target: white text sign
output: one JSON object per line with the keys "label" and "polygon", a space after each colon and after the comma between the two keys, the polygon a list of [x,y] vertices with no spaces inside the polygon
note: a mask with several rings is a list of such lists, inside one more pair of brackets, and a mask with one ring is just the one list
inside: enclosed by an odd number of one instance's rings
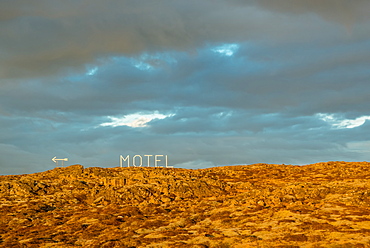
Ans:
{"label": "white text sign", "polygon": [[123,167],[123,162],[126,162],[127,166],[128,167],[132,166],[137,167],[145,166],[149,167],[152,166],[157,167],[161,167],[165,166],[167,168],[173,168],[173,166],[168,166],[168,156],[166,155],[146,155],[140,156],[142,155],[136,155],[132,156],[128,155],[124,158],[121,154],[120,157],[120,167]]}

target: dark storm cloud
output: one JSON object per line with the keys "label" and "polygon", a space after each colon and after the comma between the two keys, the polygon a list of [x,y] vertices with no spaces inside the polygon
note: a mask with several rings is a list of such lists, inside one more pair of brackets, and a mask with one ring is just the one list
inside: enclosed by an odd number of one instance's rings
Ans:
{"label": "dark storm cloud", "polygon": [[[368,14],[370,5],[369,1],[313,0],[239,1],[94,1],[25,1],[0,1],[0,174],[23,173],[45,170],[53,165],[51,157],[69,157],[71,164],[80,163],[89,166],[117,166],[119,154],[168,154],[171,164],[192,168],[216,165],[256,163],[260,162],[300,164],[332,160],[366,160],[369,155],[368,131],[369,121],[354,128],[338,128],[338,123],[369,115],[370,20]],[[139,113],[147,114],[156,111],[168,118],[148,120],[147,127],[101,126],[115,118]]]}
{"label": "dark storm cloud", "polygon": [[236,23],[238,29],[242,29],[241,23],[237,24],[235,19],[225,23],[220,18],[225,16],[220,10],[225,10],[228,17],[232,17],[229,12],[234,12],[233,8],[222,8],[228,6],[221,1],[198,3],[190,0],[186,4],[181,1],[157,1],[153,2],[141,1],[72,1],[62,4],[57,1],[37,1],[31,5],[22,1],[15,1],[9,4],[2,0],[1,7],[2,11],[7,13],[1,23],[1,44],[3,52],[2,57],[2,74],[7,77],[30,76],[36,76],[55,72],[59,69],[77,67],[93,61],[98,57],[119,53],[130,54],[136,54],[145,51],[165,50],[169,49],[192,50],[209,39],[228,39],[228,33],[235,33],[235,31],[227,31],[226,35],[224,30],[231,29]]}
{"label": "dark storm cloud", "polygon": [[[37,76],[70,70],[82,70],[85,63],[93,63],[97,58],[117,54],[138,54],[144,51],[149,52],[171,50],[195,51],[198,47],[210,42],[236,42],[248,39],[276,39],[281,40],[310,38],[314,32],[324,30],[318,24],[319,20],[302,14],[308,13],[315,13],[324,18],[353,26],[358,21],[368,20],[366,12],[370,4],[366,1],[301,1],[246,1],[241,3],[221,1],[156,1],[68,1],[39,1],[30,4],[26,1],[0,1],[2,18],[0,23],[1,39],[1,73],[4,77]],[[303,16],[275,16],[273,10],[301,14]],[[314,35],[314,39],[319,37]]]}
{"label": "dark storm cloud", "polygon": [[293,0],[279,0],[275,1],[263,0],[250,1],[267,9],[281,11],[287,13],[301,14],[304,13],[314,13],[328,20],[329,20],[341,23],[349,28],[358,21],[366,20],[370,19],[367,13],[367,11],[370,5],[368,1],[364,0],[356,0],[352,1],[340,0],[326,0],[322,1],[318,0],[301,0],[297,1]]}

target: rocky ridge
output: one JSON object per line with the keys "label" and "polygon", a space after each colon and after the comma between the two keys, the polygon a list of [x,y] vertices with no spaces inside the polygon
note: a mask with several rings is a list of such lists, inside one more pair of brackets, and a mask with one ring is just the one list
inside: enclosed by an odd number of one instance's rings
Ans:
{"label": "rocky ridge", "polygon": [[95,167],[85,168],[80,165],[58,168],[44,172],[24,175],[0,176],[0,247],[220,247],[316,247],[370,247],[370,162],[329,162],[302,166],[261,164],[241,166],[232,166],[193,170],[174,168],[127,167],[123,168],[101,168]]}

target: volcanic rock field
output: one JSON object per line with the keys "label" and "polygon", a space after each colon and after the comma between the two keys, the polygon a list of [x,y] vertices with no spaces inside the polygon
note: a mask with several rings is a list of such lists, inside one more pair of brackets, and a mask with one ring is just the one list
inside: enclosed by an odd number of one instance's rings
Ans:
{"label": "volcanic rock field", "polygon": [[306,247],[315,248],[326,247],[337,248],[370,247],[370,162],[327,162],[302,166],[261,164],[219,167],[195,170],[175,168],[145,167],[103,168],[95,167],[85,168],[80,165],[61,167],[40,173],[8,176],[0,176],[0,247],[161,247],[208,247],[212,248],[253,247],[272,247],[289,248]]}

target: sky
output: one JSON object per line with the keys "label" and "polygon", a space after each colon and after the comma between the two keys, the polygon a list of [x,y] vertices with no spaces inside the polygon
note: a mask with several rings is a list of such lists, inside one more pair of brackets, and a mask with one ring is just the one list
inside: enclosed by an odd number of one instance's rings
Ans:
{"label": "sky", "polygon": [[120,155],[167,155],[169,164],[177,168],[197,169],[215,166],[262,163],[301,165],[329,161],[370,161],[370,14],[370,0],[160,0],[154,1],[132,0],[33,0],[0,0],[0,175],[31,173],[52,169],[56,165],[51,158],[69,158],[65,165],[80,164],[84,166],[115,167],[119,165]]}

